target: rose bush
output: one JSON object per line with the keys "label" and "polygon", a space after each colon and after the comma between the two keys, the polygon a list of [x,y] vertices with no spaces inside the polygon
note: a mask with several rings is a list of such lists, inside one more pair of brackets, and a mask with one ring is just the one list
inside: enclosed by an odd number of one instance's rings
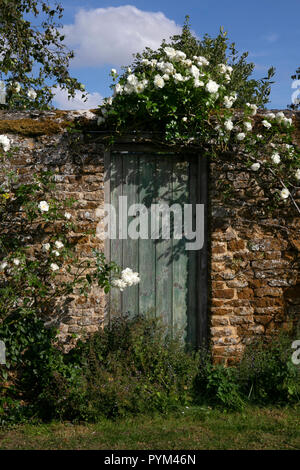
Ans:
{"label": "rose bush", "polygon": [[[137,55],[135,61],[119,75],[114,68],[111,72],[113,80],[113,96],[106,99],[100,107],[98,124],[104,129],[120,132],[152,131],[153,140],[158,139],[174,146],[187,146],[201,149],[201,154],[213,159],[223,152],[232,152],[233,158],[238,153],[243,155],[246,166],[250,168],[258,180],[265,175],[270,182],[269,196],[278,201],[290,201],[299,214],[300,210],[296,200],[300,177],[300,151],[292,141],[293,121],[282,112],[265,112],[262,107],[267,101],[269,91],[270,79],[273,73],[271,69],[267,78],[257,82],[248,78],[253,68],[250,64],[245,64],[245,54],[238,60],[234,46],[230,45],[231,55],[226,57],[226,33],[221,33],[214,41],[207,38],[201,42],[192,37],[186,24],[181,37],[174,37],[169,45],[165,41],[157,51],[147,49],[143,54]],[[263,115],[257,116],[263,110]]]}

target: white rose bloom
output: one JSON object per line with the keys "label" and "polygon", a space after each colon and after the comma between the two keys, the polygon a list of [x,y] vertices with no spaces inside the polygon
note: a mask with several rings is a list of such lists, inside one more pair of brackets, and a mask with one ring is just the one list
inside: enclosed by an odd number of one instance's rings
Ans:
{"label": "white rose bloom", "polygon": [[183,76],[179,73],[175,73],[174,76],[174,80],[176,84],[180,82],[183,82],[184,80]]}
{"label": "white rose bloom", "polygon": [[171,77],[167,74],[164,74],[162,77],[164,81],[168,81],[170,78]]}
{"label": "white rose bloom", "polygon": [[206,91],[208,91],[210,93],[216,93],[218,91],[219,87],[219,85],[215,82],[213,80],[209,80],[206,85],[205,87]]}
{"label": "white rose bloom", "polygon": [[233,103],[232,99],[227,96],[225,96],[224,99],[224,106],[227,108],[231,108],[233,104]]}
{"label": "white rose bloom", "polygon": [[292,118],[285,118],[282,120],[282,124],[287,127],[291,125],[292,125]]}
{"label": "white rose bloom", "polygon": [[165,62],[161,61],[163,62],[158,62],[157,65],[157,69],[163,71],[164,71],[165,66]]}
{"label": "white rose bloom", "polygon": [[154,85],[156,88],[160,88],[160,89],[164,87],[165,83],[163,79],[160,75],[156,75],[154,78]]}
{"label": "white rose bloom", "polygon": [[41,212],[48,212],[49,208],[49,206],[47,202],[45,201],[40,201],[39,206],[38,204],[38,208],[39,208]]}
{"label": "white rose bloom", "polygon": [[258,171],[260,167],[261,166],[259,162],[255,162],[257,163],[252,164],[250,168],[254,171]]}
{"label": "white rose bloom", "polygon": [[60,249],[64,247],[64,245],[61,241],[57,240],[55,243],[56,248]]}
{"label": "white rose bloom", "polygon": [[114,89],[114,93],[117,94],[122,94],[123,90],[123,86],[118,83],[117,83]]}
{"label": "white rose bloom", "polygon": [[183,122],[187,122],[188,118],[186,116],[182,118],[182,120]]}
{"label": "white rose bloom", "polygon": [[127,83],[128,83],[133,86],[136,86],[138,83],[138,78],[133,74],[129,74],[131,75],[128,75],[127,79]]}
{"label": "white rose bloom", "polygon": [[285,189],[282,189],[280,193],[280,197],[283,199],[287,199],[289,197],[290,193],[288,189],[287,188],[283,188]]}
{"label": "white rose bloom", "polygon": [[196,79],[199,78],[200,71],[199,71],[198,67],[197,67],[194,65],[192,65],[190,69],[190,72],[192,76]]}
{"label": "white rose bloom", "polygon": [[180,51],[177,50],[175,54],[174,60],[175,59],[177,61],[182,61],[186,59],[186,54],[184,52]]}
{"label": "white rose bloom", "polygon": [[3,262],[0,266],[0,268],[3,272],[4,268],[5,270],[8,265],[8,263],[7,262]]}
{"label": "white rose bloom", "polygon": [[107,103],[110,107],[112,105],[113,101],[113,97],[109,97],[105,99],[106,105]]}
{"label": "white rose bloom", "polygon": [[72,216],[69,212],[65,212],[64,217],[68,220],[70,220]]}
{"label": "white rose bloom", "polygon": [[227,84],[228,83],[229,83],[231,79],[231,78],[230,74],[226,74],[225,73],[224,78]]}
{"label": "white rose bloom", "polygon": [[276,117],[274,113],[270,112],[272,113],[267,113],[265,116],[266,118],[271,119],[275,119],[275,117]]}
{"label": "white rose bloom", "polygon": [[4,152],[6,152],[10,150],[10,142],[9,138],[5,135],[0,135],[0,144],[2,144]]}
{"label": "white rose bloom", "polygon": [[285,116],[283,112],[278,112],[276,115],[276,121],[279,123],[281,123],[284,118],[285,120]]}
{"label": "white rose bloom", "polygon": [[231,66],[226,65],[227,72],[230,74],[232,73],[233,69]]}
{"label": "white rose bloom", "polygon": [[251,110],[251,115],[253,116],[257,114],[257,110],[258,108],[256,104],[254,104],[246,103],[246,107],[247,105]]}
{"label": "white rose bloom", "polygon": [[47,244],[43,244],[42,247],[43,251],[49,251],[50,249],[50,243],[45,243]]}
{"label": "white rose bloom", "polygon": [[203,86],[204,86],[204,82],[197,79],[195,79],[194,82],[194,87],[197,88]]}
{"label": "white rose bloom", "polygon": [[221,73],[225,74],[227,70],[227,68],[225,64],[218,64],[218,66],[217,66],[220,73]]}
{"label": "white rose bloom", "polygon": [[27,91],[27,95],[29,99],[34,100],[36,99],[37,95],[36,91],[32,88],[31,88]]}
{"label": "white rose bloom", "polygon": [[176,54],[176,50],[174,48],[170,47],[165,47],[164,50],[165,54],[170,58],[174,58]]}
{"label": "white rose bloom", "polygon": [[129,286],[134,285],[140,282],[139,274],[137,272],[133,272],[130,268],[127,268],[123,270],[121,274],[121,279]]}
{"label": "white rose bloom", "polygon": [[300,169],[297,169],[296,173],[295,174],[296,179],[299,180],[300,180]]}
{"label": "white rose bloom", "polygon": [[244,122],[244,127],[248,132],[252,130],[252,126],[251,122],[247,121]]}
{"label": "white rose bloom", "polygon": [[17,266],[21,265],[20,264],[20,260],[18,258],[14,258],[16,259],[13,259],[13,263]]}
{"label": "white rose bloom", "polygon": [[272,160],[274,164],[279,164],[281,160],[280,155],[278,153],[274,153],[271,157],[271,161]]}
{"label": "white rose bloom", "polygon": [[252,130],[252,126],[251,122],[245,121],[247,122],[242,123],[244,124],[244,129],[245,127],[246,131],[250,131]]}
{"label": "white rose bloom", "polygon": [[57,250],[53,250],[52,252],[55,256],[59,257],[57,256],[60,256],[60,254]]}
{"label": "white rose bloom", "polygon": [[209,65],[209,61],[204,57],[200,56],[195,60],[197,60],[197,64],[198,66]]}
{"label": "white rose bloom", "polygon": [[59,266],[55,263],[51,263],[50,267],[52,271],[56,271],[59,270]]}
{"label": "white rose bloom", "polygon": [[272,127],[271,123],[267,122],[269,121],[263,120],[262,123],[263,126],[267,128],[271,128]]}
{"label": "white rose bloom", "polygon": [[188,67],[191,67],[192,65],[192,61],[189,59],[187,59],[183,61],[183,64]]}
{"label": "white rose bloom", "polygon": [[242,133],[238,133],[237,136],[237,140],[241,141],[242,140],[244,139],[246,135],[244,134],[246,133],[240,132]]}
{"label": "white rose bloom", "polygon": [[13,82],[12,87],[15,93],[19,93],[21,89],[21,86],[19,82]]}
{"label": "white rose bloom", "polygon": [[121,291],[122,291],[127,287],[127,283],[121,279],[116,279],[112,280],[111,284],[112,286],[117,288]]}
{"label": "white rose bloom", "polygon": [[126,94],[130,94],[134,92],[135,90],[135,85],[133,86],[129,84],[126,84],[124,87],[124,91]]}
{"label": "white rose bloom", "polygon": [[144,83],[142,82],[140,82],[136,85],[135,90],[138,93],[142,93],[144,91],[145,87]]}
{"label": "white rose bloom", "polygon": [[117,74],[117,70],[113,68],[111,70],[111,74],[114,74],[112,75]]}
{"label": "white rose bloom", "polygon": [[158,61],[155,59],[153,59],[150,61],[150,65],[153,67],[155,67],[156,66]]}
{"label": "white rose bloom", "polygon": [[257,140],[258,138],[259,140],[263,138],[264,137],[260,134],[257,134],[256,136]]}
{"label": "white rose bloom", "polygon": [[233,127],[233,123],[230,119],[224,122],[224,126],[227,131],[231,131],[232,130],[234,126]]}

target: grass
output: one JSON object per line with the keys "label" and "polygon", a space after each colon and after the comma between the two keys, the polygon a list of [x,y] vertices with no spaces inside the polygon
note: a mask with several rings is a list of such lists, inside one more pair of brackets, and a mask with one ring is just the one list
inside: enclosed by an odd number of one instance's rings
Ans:
{"label": "grass", "polygon": [[121,419],[114,421],[105,420],[95,424],[73,424],[69,423],[31,424],[20,425],[0,430],[0,449],[30,449],[34,450],[43,449],[85,449],[94,450],[98,449],[111,450],[150,450],[163,449],[170,450],[193,449],[224,449],[228,450],[247,449],[251,450],[271,449],[300,449],[300,407],[278,408],[248,408],[242,412],[226,412],[206,407],[195,407],[165,416],[143,416]]}

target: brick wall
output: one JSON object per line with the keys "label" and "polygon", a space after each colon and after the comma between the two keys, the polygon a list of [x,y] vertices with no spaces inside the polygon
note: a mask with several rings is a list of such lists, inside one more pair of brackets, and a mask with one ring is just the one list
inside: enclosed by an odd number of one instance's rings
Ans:
{"label": "brick wall", "polygon": [[[245,345],[259,335],[269,336],[283,328],[290,328],[300,320],[300,277],[299,272],[300,232],[300,219],[282,205],[270,216],[266,210],[267,198],[263,187],[258,187],[253,179],[253,175],[245,166],[242,155],[238,163],[232,163],[232,155],[222,155],[219,160],[211,164],[210,179],[210,335],[215,361],[230,364],[238,360]],[[0,134],[7,134],[19,148],[12,164],[18,168],[24,181],[40,169],[57,171],[57,194],[61,199],[73,197],[77,200],[71,211],[78,230],[71,236],[78,241],[77,249],[81,259],[91,258],[92,247],[103,249],[102,241],[84,233],[88,230],[95,229],[97,224],[96,209],[102,205],[104,200],[104,145],[85,138],[84,133],[70,135],[66,130],[67,126],[77,120],[92,123],[96,116],[90,112],[56,112],[12,113],[1,111],[0,116]],[[100,289],[94,289],[88,298],[76,296],[59,321],[62,341],[72,344],[72,334],[84,331],[91,332],[102,326],[105,316],[105,297]],[[300,143],[300,127],[297,123],[295,138]],[[222,196],[229,183],[231,187],[228,198]]]}

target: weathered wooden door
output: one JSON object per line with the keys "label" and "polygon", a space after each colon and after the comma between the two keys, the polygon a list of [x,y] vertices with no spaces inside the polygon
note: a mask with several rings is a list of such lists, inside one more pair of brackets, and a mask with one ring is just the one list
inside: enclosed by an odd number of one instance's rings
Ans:
{"label": "weathered wooden door", "polygon": [[[187,251],[185,238],[174,238],[174,221],[171,214],[170,238],[163,238],[163,226],[160,227],[160,237],[156,239],[151,238],[151,205],[164,203],[170,206],[177,204],[183,208],[184,204],[206,203],[206,176],[205,165],[196,157],[188,157],[178,154],[127,152],[110,152],[106,174],[109,182],[108,201],[116,210],[117,222],[117,234],[115,239],[109,239],[107,248],[110,258],[124,268],[129,267],[140,273],[141,281],[139,285],[127,288],[122,293],[117,289],[112,289],[109,301],[110,314],[121,313],[138,314],[152,314],[163,319],[173,332],[179,331],[190,344],[198,345],[206,339],[207,319],[207,285],[206,236],[203,248],[198,251]],[[119,217],[123,215],[123,221],[129,227],[135,216],[128,215],[128,208],[134,204],[142,204],[147,208],[148,230],[148,237],[133,239],[126,234],[124,239],[120,239],[119,228]],[[125,208],[123,201],[120,208],[120,196],[127,196]]]}

